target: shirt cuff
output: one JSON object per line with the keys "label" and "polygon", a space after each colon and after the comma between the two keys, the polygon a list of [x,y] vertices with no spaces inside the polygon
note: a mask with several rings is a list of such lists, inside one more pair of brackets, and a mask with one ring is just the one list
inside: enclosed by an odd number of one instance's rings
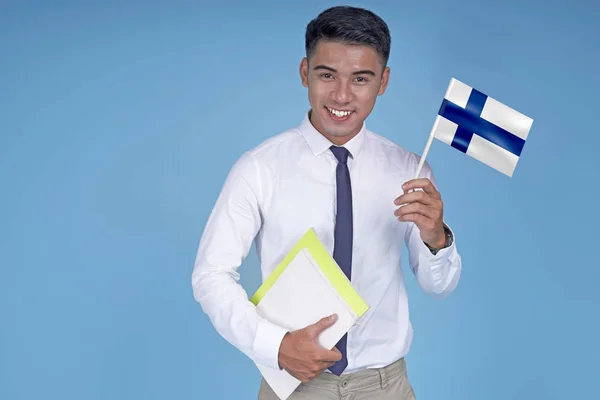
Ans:
{"label": "shirt cuff", "polygon": [[285,335],[289,331],[264,319],[259,322],[257,329],[254,344],[254,351],[255,357],[254,361],[259,364],[276,369],[280,369],[279,364],[279,351],[281,343]]}

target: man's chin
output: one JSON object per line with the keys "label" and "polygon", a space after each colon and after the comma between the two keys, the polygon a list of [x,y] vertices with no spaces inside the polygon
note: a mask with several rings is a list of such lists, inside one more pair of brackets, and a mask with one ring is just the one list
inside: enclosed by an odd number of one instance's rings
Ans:
{"label": "man's chin", "polygon": [[362,124],[357,125],[355,121],[351,120],[340,122],[335,121],[326,114],[321,114],[316,122],[313,114],[313,124],[316,128],[327,136],[331,138],[341,139],[342,140],[351,136],[360,130]]}
{"label": "man's chin", "polygon": [[329,135],[333,137],[343,138],[346,137],[351,136],[359,131],[362,126],[355,123],[335,123],[328,122],[325,127]]}
{"label": "man's chin", "polygon": [[330,129],[327,132],[329,136],[336,138],[343,138],[348,137],[352,135],[353,131],[348,130]]}

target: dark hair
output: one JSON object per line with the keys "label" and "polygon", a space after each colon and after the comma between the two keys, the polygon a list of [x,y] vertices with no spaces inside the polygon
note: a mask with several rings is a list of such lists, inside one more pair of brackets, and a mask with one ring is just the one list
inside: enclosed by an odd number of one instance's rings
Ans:
{"label": "dark hair", "polygon": [[325,10],[319,14],[316,18],[309,22],[306,28],[305,41],[305,47],[307,59],[312,55],[319,40],[324,39],[348,44],[359,45],[366,45],[372,47],[380,56],[384,67],[387,63],[389,58],[391,43],[391,39],[389,29],[386,23],[378,16],[372,12],[362,8],[347,6],[336,6]]}

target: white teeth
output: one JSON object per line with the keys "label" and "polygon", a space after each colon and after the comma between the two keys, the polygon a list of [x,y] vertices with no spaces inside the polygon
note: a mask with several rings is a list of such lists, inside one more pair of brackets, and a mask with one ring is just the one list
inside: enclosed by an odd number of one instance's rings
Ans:
{"label": "white teeth", "polygon": [[338,117],[343,117],[348,115],[352,113],[352,111],[339,111],[334,109],[328,108],[327,108],[330,112]]}

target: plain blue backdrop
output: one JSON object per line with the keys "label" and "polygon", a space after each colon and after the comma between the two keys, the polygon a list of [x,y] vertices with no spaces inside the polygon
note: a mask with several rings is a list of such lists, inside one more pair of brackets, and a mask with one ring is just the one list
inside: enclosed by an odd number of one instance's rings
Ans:
{"label": "plain blue backdrop", "polygon": [[[253,363],[218,335],[191,295],[191,273],[201,231],[230,167],[240,154],[269,137],[300,123],[308,107],[306,89],[301,86],[297,68],[304,51],[305,24],[333,2],[312,0],[300,2],[126,2],[2,1],[0,16],[0,400],[35,399],[256,399],[260,376]],[[600,172],[598,118],[600,15],[597,2],[467,1],[438,1],[370,1],[349,3],[373,9],[387,21],[392,32],[391,83],[367,122],[369,127],[420,155],[451,76],[456,78],[535,119],[513,179],[507,177],[440,142],[434,143],[427,159],[434,169],[445,204],[445,217],[455,231],[465,267],[457,292],[442,302],[420,292],[412,275],[406,275],[416,340],[408,357],[409,375],[419,399],[597,399],[600,367],[598,176]],[[254,251],[240,270],[244,286],[251,295],[261,283]]]}

